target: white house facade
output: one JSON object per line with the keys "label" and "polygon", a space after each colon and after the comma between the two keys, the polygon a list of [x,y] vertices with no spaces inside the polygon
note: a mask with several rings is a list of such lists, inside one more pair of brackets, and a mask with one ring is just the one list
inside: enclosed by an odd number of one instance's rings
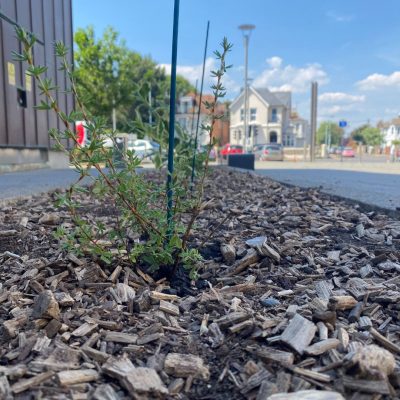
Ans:
{"label": "white house facade", "polygon": [[310,126],[307,120],[302,118],[294,111],[291,115],[290,120],[290,124],[292,129],[290,135],[283,139],[283,145],[289,147],[302,147],[310,143]]}
{"label": "white house facade", "polygon": [[395,118],[388,122],[382,122],[378,124],[378,128],[380,128],[380,129],[385,141],[385,146],[391,146],[393,141],[398,140],[400,140],[400,117],[396,118]]}
{"label": "white house facade", "polygon": [[[265,88],[256,88],[250,87],[248,91],[248,131],[246,137],[246,147],[252,148],[255,144],[279,143],[284,145],[284,141],[288,141],[293,134],[293,130],[290,124],[291,104],[291,92],[273,92]],[[243,145],[244,139],[244,91],[234,100],[230,106],[230,143]]]}

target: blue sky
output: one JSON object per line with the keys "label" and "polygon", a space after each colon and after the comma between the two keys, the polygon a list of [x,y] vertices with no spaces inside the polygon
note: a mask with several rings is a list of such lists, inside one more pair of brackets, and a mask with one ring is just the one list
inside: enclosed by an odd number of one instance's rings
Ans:
{"label": "blue sky", "polygon": [[[181,0],[178,56],[179,72],[193,82],[200,77],[206,25],[210,19],[210,32],[207,71],[215,65],[212,56],[212,50],[216,49],[225,35],[234,45],[228,61],[234,65],[227,78],[228,97],[232,98],[237,95],[243,82],[243,40],[237,25],[248,23],[257,25],[250,39],[249,58],[249,72],[255,86],[293,90],[293,103],[304,117],[309,118],[309,88],[311,80],[317,80],[320,84],[319,119],[348,119],[351,129],[369,120],[373,123],[381,119],[391,119],[400,112],[400,0],[282,0]],[[146,55],[150,55],[155,61],[168,67],[171,55],[173,0],[73,0],[74,28],[93,25],[100,36],[105,26],[113,26],[132,49]]]}

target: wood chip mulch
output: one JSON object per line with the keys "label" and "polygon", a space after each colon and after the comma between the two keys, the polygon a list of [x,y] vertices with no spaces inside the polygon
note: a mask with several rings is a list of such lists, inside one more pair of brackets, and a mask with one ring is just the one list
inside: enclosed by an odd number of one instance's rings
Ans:
{"label": "wood chip mulch", "polygon": [[[315,189],[306,190],[284,186],[261,176],[221,169],[213,172],[205,191],[207,205],[198,222],[190,245],[200,248],[204,257],[198,285],[182,289],[164,279],[156,281],[144,269],[129,263],[125,254],[117,256],[111,265],[66,252],[53,234],[57,226],[72,227],[68,211],[53,207],[54,193],[8,203],[0,207],[0,399],[72,399],[76,400],[159,399],[245,399],[260,400],[299,399],[332,400],[346,399],[369,400],[400,398],[400,221],[381,212],[365,210],[360,206],[333,199]],[[111,224],[115,213],[107,205],[81,195],[83,215],[87,218],[98,218],[106,225]]]}

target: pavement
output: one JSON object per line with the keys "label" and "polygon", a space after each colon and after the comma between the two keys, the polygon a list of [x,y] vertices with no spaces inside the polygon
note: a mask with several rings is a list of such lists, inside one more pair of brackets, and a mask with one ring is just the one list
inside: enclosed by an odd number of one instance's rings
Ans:
{"label": "pavement", "polygon": [[392,210],[400,210],[400,163],[359,163],[345,162],[341,163],[321,162],[312,163],[308,162],[256,162],[256,173],[267,176],[280,182],[306,188],[313,187],[318,187],[325,193],[338,196],[381,208]]}

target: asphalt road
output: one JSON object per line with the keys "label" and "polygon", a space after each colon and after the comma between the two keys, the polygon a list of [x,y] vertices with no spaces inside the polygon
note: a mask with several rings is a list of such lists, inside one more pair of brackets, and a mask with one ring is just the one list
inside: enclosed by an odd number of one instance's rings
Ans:
{"label": "asphalt road", "polygon": [[[346,198],[387,209],[394,210],[400,206],[400,166],[393,170],[382,170],[378,173],[368,171],[356,171],[335,169],[324,165],[312,167],[308,164],[304,167],[290,163],[257,163],[256,173],[268,176],[278,181],[285,183],[302,187],[321,187],[323,192]],[[71,169],[56,170],[46,169],[0,174],[0,200],[5,200],[25,197],[30,195],[42,193],[59,188],[66,188],[77,179],[77,173]],[[384,168],[394,167],[389,165]]]}
{"label": "asphalt road", "polygon": [[297,169],[293,168],[281,169],[271,169],[259,167],[255,172],[264,175],[280,182],[307,188],[312,187],[320,187],[323,192],[358,201],[367,204],[393,210],[400,206],[400,175],[391,173],[381,173],[328,169]]}
{"label": "asphalt road", "polygon": [[30,195],[42,193],[60,188],[66,188],[77,179],[78,175],[74,170],[70,169],[50,170],[52,169],[39,169],[37,170],[0,174],[0,200],[5,200],[17,198],[22,198]]}

